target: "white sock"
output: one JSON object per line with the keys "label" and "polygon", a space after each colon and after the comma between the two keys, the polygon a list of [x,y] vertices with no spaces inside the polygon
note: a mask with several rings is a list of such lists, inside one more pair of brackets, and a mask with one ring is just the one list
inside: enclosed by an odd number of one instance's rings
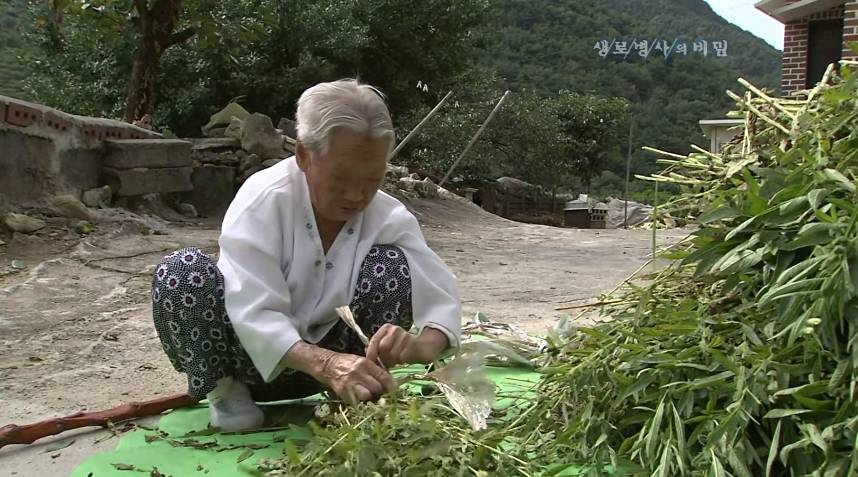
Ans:
{"label": "white sock", "polygon": [[218,381],[215,389],[206,395],[209,401],[211,421],[211,425],[227,432],[234,432],[248,430],[261,427],[264,420],[264,414],[253,400],[246,385],[239,381],[235,381],[231,376]]}

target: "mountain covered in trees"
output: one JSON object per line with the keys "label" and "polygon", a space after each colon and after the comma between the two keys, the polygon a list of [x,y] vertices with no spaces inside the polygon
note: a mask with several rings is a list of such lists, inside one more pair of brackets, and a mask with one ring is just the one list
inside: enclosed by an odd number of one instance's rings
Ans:
{"label": "mountain covered in trees", "polygon": [[[492,32],[480,56],[480,62],[497,71],[505,86],[513,90],[534,90],[539,94],[550,95],[562,90],[626,98],[631,104],[637,145],[648,145],[678,152],[686,152],[690,143],[706,145],[697,121],[722,117],[732,104],[723,92],[736,88],[736,78],[743,77],[755,84],[775,92],[779,90],[781,53],[760,39],[721,18],[702,0],[496,0],[488,31]],[[634,52],[624,58],[613,54],[604,59],[594,47],[600,40],[643,40],[666,40],[670,46],[676,39],[689,45],[687,56],[675,52],[666,59],[661,51],[655,49],[646,60]],[[644,155],[638,151],[636,158],[637,171],[651,171],[654,166],[645,162]],[[720,58],[712,47],[714,41],[726,41],[726,56]],[[694,40],[706,40],[707,56],[693,50]]]}
{"label": "mountain covered in trees", "polygon": [[27,55],[33,48],[21,35],[22,30],[28,26],[28,16],[25,0],[0,0],[0,94],[23,98],[28,96],[24,89],[24,81],[29,73],[26,62],[22,57]]}

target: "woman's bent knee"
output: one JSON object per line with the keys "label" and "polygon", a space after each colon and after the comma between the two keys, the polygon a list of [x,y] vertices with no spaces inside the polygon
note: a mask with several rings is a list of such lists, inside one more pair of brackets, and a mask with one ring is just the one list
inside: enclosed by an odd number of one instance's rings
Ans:
{"label": "woman's bent knee", "polygon": [[170,272],[193,272],[202,273],[214,277],[216,273],[216,265],[210,256],[198,248],[192,247],[188,247],[174,252],[162,258],[157,267],[155,273],[155,280],[165,280]]}

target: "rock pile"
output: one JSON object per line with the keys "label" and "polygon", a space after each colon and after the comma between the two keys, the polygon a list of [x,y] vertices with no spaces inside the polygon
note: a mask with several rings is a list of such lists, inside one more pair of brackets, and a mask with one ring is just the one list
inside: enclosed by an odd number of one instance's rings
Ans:
{"label": "rock pile", "polygon": [[[223,197],[231,197],[230,189],[234,192],[253,174],[277,164],[295,153],[296,124],[292,119],[282,118],[275,129],[270,118],[263,114],[249,112],[236,103],[232,103],[211,117],[210,121],[201,129],[206,137],[197,139],[186,139],[193,144],[191,156],[194,164],[194,192],[186,194],[187,201],[196,205],[217,203],[223,208]],[[390,165],[383,190],[396,195],[408,197],[434,198],[439,196],[438,187],[428,178],[422,179],[415,174],[410,174],[407,167]],[[206,198],[198,197],[205,194]],[[209,211],[199,210],[204,213]]]}

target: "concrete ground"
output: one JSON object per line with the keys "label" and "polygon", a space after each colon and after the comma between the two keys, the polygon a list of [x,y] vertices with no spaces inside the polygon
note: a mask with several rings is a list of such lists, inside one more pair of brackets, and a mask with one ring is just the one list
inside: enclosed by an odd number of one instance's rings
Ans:
{"label": "concrete ground", "polygon": [[[162,227],[163,235],[144,235],[135,223],[101,224],[96,233],[83,239],[61,227],[48,228],[31,237],[2,238],[10,243],[0,247],[0,427],[9,423],[23,424],[85,410],[102,410],[127,402],[184,392],[184,378],[173,371],[162,352],[150,318],[149,285],[153,264],[169,251],[184,246],[197,246],[216,254],[219,223],[213,219],[187,223],[171,223]],[[493,320],[511,323],[531,332],[541,332],[556,323],[565,312],[555,310],[561,303],[581,303],[613,288],[648,259],[653,232],[642,230],[575,230],[516,223],[486,213],[467,202],[454,199],[412,200],[408,204],[422,224],[427,240],[458,276],[467,317],[480,310]],[[0,476],[66,476],[89,455],[115,447],[115,439],[101,440],[109,434],[104,431],[77,431],[26,446],[10,446],[0,450]],[[657,233],[661,247],[687,235],[687,231],[671,230]],[[75,440],[70,446],[55,451],[56,444]]]}

